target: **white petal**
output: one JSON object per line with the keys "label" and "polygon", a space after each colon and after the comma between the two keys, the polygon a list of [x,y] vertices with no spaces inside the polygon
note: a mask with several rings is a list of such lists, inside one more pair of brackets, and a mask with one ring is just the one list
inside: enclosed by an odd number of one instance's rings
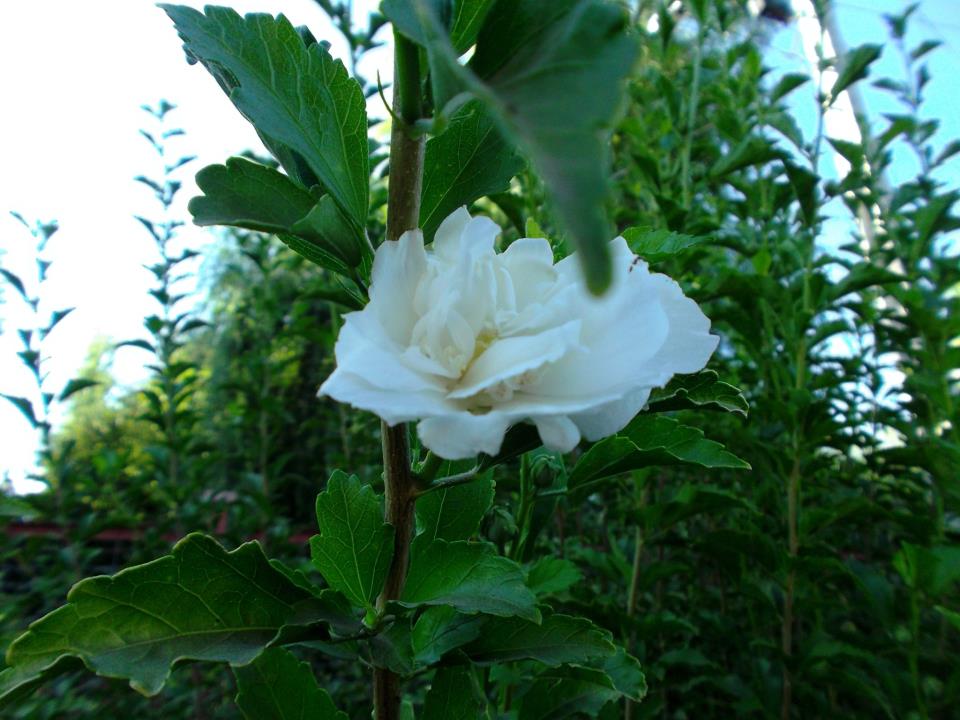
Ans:
{"label": "white petal", "polygon": [[432,245],[434,253],[445,258],[452,258],[455,263],[459,255],[461,240],[464,229],[471,220],[471,216],[465,207],[460,207],[443,220],[436,231]]}
{"label": "white petal", "polygon": [[544,446],[549,450],[564,453],[571,451],[580,442],[580,432],[576,424],[568,417],[564,415],[536,417],[533,419]]}
{"label": "white petal", "polygon": [[318,395],[327,396],[356,408],[372,412],[391,425],[424,417],[456,411],[456,407],[448,402],[441,393],[426,391],[415,393],[394,391],[374,386],[363,377],[343,369],[337,369],[321,386]]}
{"label": "white petal", "polygon": [[377,248],[371,275],[370,302],[362,312],[372,314],[388,335],[396,342],[406,344],[416,319],[414,312],[414,301],[417,289],[426,270],[427,263],[422,234],[419,230],[404,232],[398,241],[386,241]]}
{"label": "white petal", "polygon": [[642,410],[650,395],[650,388],[644,387],[627,394],[622,398],[602,404],[590,410],[573,415],[572,419],[579,429],[585,439],[592,441],[598,440],[613,434],[621,430]]}
{"label": "white petal", "polygon": [[496,340],[474,361],[456,390],[450,393],[449,398],[464,398],[473,396],[505,380],[516,378],[526,372],[535,370],[562,357],[573,347],[577,345],[580,333],[580,320],[574,320],[563,325],[533,336],[509,337]]}
{"label": "white petal", "polygon": [[500,257],[500,262],[510,275],[515,293],[515,301],[518,312],[531,303],[542,301],[545,293],[557,280],[557,273],[553,265],[553,253],[548,241],[544,239],[522,238],[513,242]]}
{"label": "white petal", "polygon": [[511,422],[509,417],[499,412],[492,412],[482,415],[475,415],[465,411],[457,414],[426,418],[417,424],[418,434],[423,445],[442,458],[451,460],[471,458],[482,452],[494,456],[500,449],[505,433]]}

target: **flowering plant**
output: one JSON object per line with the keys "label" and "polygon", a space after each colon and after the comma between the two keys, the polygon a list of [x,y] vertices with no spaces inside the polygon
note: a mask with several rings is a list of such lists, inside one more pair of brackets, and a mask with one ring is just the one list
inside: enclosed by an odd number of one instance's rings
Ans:
{"label": "flowering plant", "polygon": [[583,438],[594,441],[621,430],[645,405],[652,389],[666,384],[674,374],[701,371],[718,344],[718,337],[709,334],[709,321],[673,280],[650,271],[619,236],[610,244],[615,266],[612,285],[605,295],[596,299],[588,291],[572,255],[556,263],[548,240],[522,237],[498,254],[494,246],[501,229],[487,217],[473,217],[462,207],[443,221],[429,250],[419,230],[405,232],[399,241],[382,243],[375,256],[369,305],[346,316],[336,347],[337,368],[320,389],[321,394],[377,414],[390,425],[416,420],[421,443],[442,458],[457,459],[498,452],[507,428],[521,420],[534,423],[546,448],[567,453]]}

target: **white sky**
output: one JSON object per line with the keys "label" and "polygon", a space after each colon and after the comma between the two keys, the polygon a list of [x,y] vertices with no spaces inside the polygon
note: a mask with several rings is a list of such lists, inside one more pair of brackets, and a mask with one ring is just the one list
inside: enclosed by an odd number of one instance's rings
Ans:
{"label": "white sky", "polygon": [[[159,178],[162,162],[137,130],[152,121],[139,107],[165,98],[179,106],[169,117],[187,132],[171,149],[199,158],[182,170],[179,215],[186,220],[185,202],[196,193],[192,175],[206,164],[219,163],[247,148],[261,148],[255,134],[203,69],[185,62],[180,41],[164,13],[149,0],[7,0],[0,26],[0,157],[0,266],[32,279],[32,238],[6,211],[15,209],[29,219],[58,219],[61,228],[47,250],[54,264],[42,299],[48,308],[78,307],[49,337],[44,348],[49,357],[49,389],[58,391],[79,368],[92,341],[100,335],[119,341],[143,336],[142,319],[157,308],[147,293],[153,278],[141,265],[155,261],[153,242],[133,216],[157,217],[158,207],[149,190],[131,179],[139,174]],[[924,0],[912,40],[933,36],[947,40],[947,47],[931,60],[933,75],[927,114],[944,120],[941,142],[960,135],[959,80],[956,76],[960,0]],[[15,408],[2,400],[0,404],[0,481],[7,471],[21,492],[37,488],[23,477],[35,463],[36,435]],[[33,398],[31,378],[14,353],[20,349],[16,331],[25,320],[18,297],[7,287],[0,309],[0,392]],[[313,0],[219,0],[241,12],[283,12],[296,24],[307,24],[319,39],[332,40],[334,55],[343,56],[343,43]],[[901,0],[839,0],[841,24],[849,46],[886,37],[880,13],[901,9]],[[766,62],[792,70],[806,70],[802,46],[794,28],[778,31]],[[113,370],[122,384],[133,384],[144,377],[144,352],[129,348],[118,352]],[[371,79],[378,67],[384,79],[391,76],[389,52],[376,51],[363,68]],[[180,237],[195,248],[210,242],[211,235],[187,225]],[[898,73],[899,61],[891,46],[877,67],[879,75]],[[363,17],[378,0],[355,1],[356,17]],[[897,109],[870,95],[871,111]],[[181,0],[182,4],[201,7],[197,0]]]}

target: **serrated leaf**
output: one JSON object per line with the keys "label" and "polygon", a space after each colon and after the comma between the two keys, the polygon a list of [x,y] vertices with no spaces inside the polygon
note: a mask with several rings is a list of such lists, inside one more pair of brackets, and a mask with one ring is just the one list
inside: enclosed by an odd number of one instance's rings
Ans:
{"label": "serrated leaf", "polygon": [[511,179],[523,169],[525,163],[506,140],[480,101],[472,100],[461,107],[449,118],[449,124],[443,132],[426,143],[420,215],[420,223],[426,242],[431,242],[437,228],[444,219],[459,207],[468,205],[481,197],[505,191],[509,188]]}
{"label": "serrated leaf", "polygon": [[68,381],[57,399],[62,402],[67,400],[74,394],[80,391],[101,384],[96,380],[80,378],[75,378]]}
{"label": "serrated leaf", "polygon": [[264,652],[251,663],[234,669],[238,691],[236,702],[246,720],[349,720],[347,714],[337,710],[328,692],[319,686],[308,663],[299,661],[293,654],[283,648],[274,648]]}
{"label": "serrated leaf", "polygon": [[591,485],[603,479],[625,472],[650,466],[681,464],[691,464],[711,468],[750,469],[750,465],[726,450],[721,444],[707,439],[699,429],[684,425],[672,418],[644,413],[638,416],[622,431],[593,445],[578,461],[568,479],[569,492],[578,494],[589,490]]}
{"label": "serrated leaf", "polygon": [[430,491],[416,501],[415,510],[418,533],[427,539],[458,540],[467,540],[477,532],[482,519],[492,504],[494,493],[494,483],[490,474],[485,474],[466,484]]}
{"label": "serrated leaf", "polygon": [[652,263],[661,262],[700,244],[706,240],[706,238],[692,236],[661,229],[653,230],[646,228],[628,228],[621,233],[631,250],[642,259]]}
{"label": "serrated leaf", "polygon": [[840,60],[840,72],[831,90],[828,105],[832,105],[843,91],[852,84],[866,77],[869,73],[869,66],[882,55],[882,45],[876,44],[864,44],[847,52]]}
{"label": "serrated leaf", "polygon": [[0,397],[3,397],[16,407],[30,423],[32,427],[37,428],[41,424],[35,414],[33,404],[27,398],[5,394],[0,394]]}
{"label": "serrated leaf", "polygon": [[246,543],[230,553],[208,536],[193,534],[178,542],[170,555],[143,565],[130,567],[113,576],[94,577],[81,581],[70,590],[67,604],[33,623],[27,632],[14,641],[7,654],[8,669],[0,675],[0,707],[54,676],[83,665],[102,676],[129,680],[132,687],[149,696],[162,689],[175,663],[188,659],[246,664],[279,639],[285,627],[308,625],[329,620],[331,606],[295,584],[270,565],[257,542]]}
{"label": "serrated leaf", "polygon": [[605,704],[621,696],[608,676],[601,671],[585,668],[567,668],[543,672],[538,676],[522,699],[517,717],[521,720],[557,720],[571,716],[588,717],[597,717]]}
{"label": "serrated leaf", "polygon": [[485,702],[478,692],[472,669],[468,667],[444,667],[437,670],[425,699],[421,720],[477,720],[481,715]]}
{"label": "serrated leaf", "polygon": [[694,408],[703,408],[708,409],[712,406],[729,412],[736,412],[746,416],[749,410],[749,406],[741,391],[734,386],[719,380],[718,374],[711,370],[704,370],[699,373],[675,376],[665,387],[652,390],[648,403],[648,410],[652,413]]}
{"label": "serrated leaf", "polygon": [[570,663],[584,663],[614,656],[616,649],[608,633],[586,619],[559,614],[546,614],[540,624],[517,618],[488,618],[478,638],[463,648],[464,652],[475,662],[484,664],[510,662],[520,660],[534,660],[550,666],[557,666]]}
{"label": "serrated leaf", "polygon": [[647,692],[646,679],[639,661],[618,645],[615,655],[606,658],[594,668],[606,673],[616,690],[624,696],[636,702],[642,701]]}
{"label": "serrated leaf", "polygon": [[419,616],[412,630],[411,641],[415,660],[418,664],[431,665],[439,661],[444,654],[470,642],[478,637],[485,621],[484,616],[459,614],[452,606],[434,606],[428,608]]}
{"label": "serrated leaf", "polygon": [[[366,106],[361,87],[320,43],[306,44],[292,24],[282,15],[276,18],[263,14],[252,14],[242,17],[232,9],[207,6],[206,15],[186,6],[161,5],[173,21],[188,53],[200,60],[222,85],[239,111],[268,139],[281,144],[302,158],[353,224],[358,237],[362,237],[368,210],[368,156]],[[288,159],[283,166],[293,177],[298,175]]]}
{"label": "serrated leaf", "polygon": [[431,541],[422,537],[414,541],[407,578],[399,603],[408,607],[447,605],[465,613],[481,613],[503,616],[517,616],[534,620],[540,619],[535,598],[525,584],[523,571],[516,563],[497,554],[490,544],[461,541],[449,542],[438,539]]}
{"label": "serrated leaf", "polygon": [[539,597],[543,597],[565,591],[583,579],[582,574],[574,563],[566,559],[547,556],[538,560],[530,569],[528,573],[527,583],[531,590]]}
{"label": "serrated leaf", "polygon": [[394,543],[394,529],[388,524],[384,523],[380,499],[369,485],[363,485],[356,476],[349,476],[338,470],[332,474],[325,490],[317,496],[316,509],[320,534],[310,539],[313,562],[329,585],[342,593],[356,605],[372,610],[374,601],[382,590],[393,555]]}
{"label": "serrated leaf", "polygon": [[552,204],[576,246],[589,289],[598,294],[608,286],[612,274],[609,247],[612,231],[604,210],[607,191],[608,134],[623,97],[622,85],[632,66],[637,50],[637,40],[627,32],[627,18],[622,8],[597,0],[559,0],[546,5],[538,0],[498,1],[489,13],[477,39],[476,51],[468,66],[463,66],[430,2],[420,2],[419,8],[434,85],[434,98],[441,106],[459,90],[470,90],[485,106],[507,135],[523,148],[545,183]]}

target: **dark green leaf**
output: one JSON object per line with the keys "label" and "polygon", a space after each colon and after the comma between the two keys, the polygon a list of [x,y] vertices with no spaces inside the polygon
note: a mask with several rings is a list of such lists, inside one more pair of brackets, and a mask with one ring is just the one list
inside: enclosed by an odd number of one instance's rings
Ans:
{"label": "dark green leaf", "polygon": [[617,647],[615,655],[605,658],[602,663],[594,667],[605,673],[611,680],[616,690],[626,697],[637,702],[643,699],[647,692],[646,679],[638,660],[628,653],[621,647]]}
{"label": "dark green leaf", "polygon": [[455,92],[449,78],[475,94],[508,135],[515,138],[544,180],[554,207],[576,245],[589,288],[596,293],[606,289],[611,277],[609,242],[613,235],[604,211],[607,188],[607,136],[622,99],[622,83],[632,67],[637,47],[636,39],[626,32],[627,18],[622,8],[596,0],[560,0],[545,5],[539,0],[500,0],[489,13],[477,40],[476,53],[467,67],[461,65],[440,20],[426,2],[420,4],[432,74],[447,79],[441,90],[435,86],[434,97]]}
{"label": "dark green leaf", "polygon": [[568,479],[568,486],[572,492],[584,492],[599,480],[625,472],[649,466],[681,464],[691,464],[712,468],[719,467],[750,470],[750,465],[726,450],[719,443],[706,439],[699,429],[683,425],[673,418],[645,413],[638,416],[622,431],[593,445],[578,461]]}
{"label": "dark green leaf", "polygon": [[582,574],[575,564],[566,559],[547,556],[537,561],[529,570],[527,584],[536,595],[541,597],[563,592],[582,580]]}
{"label": "dark green leaf", "polygon": [[942,41],[938,40],[929,39],[922,42],[920,45],[910,52],[910,55],[913,60],[917,60],[928,54],[930,52],[940,47],[943,43]]}
{"label": "dark green leaf", "polygon": [[426,609],[417,620],[413,628],[411,641],[416,662],[423,665],[431,665],[437,662],[446,652],[465,645],[478,637],[485,621],[484,615],[465,615],[448,606],[434,606]]}
{"label": "dark green leaf", "polygon": [[40,515],[40,512],[27,500],[21,497],[13,496],[0,492],[0,519],[22,519],[27,520],[32,519]]}
{"label": "dark green leaf", "polygon": [[355,604],[372,610],[374,601],[382,589],[393,556],[394,528],[384,523],[380,499],[369,485],[363,485],[356,476],[349,476],[338,470],[332,474],[325,490],[317,496],[316,509],[320,533],[310,541],[313,562],[331,587],[341,592]]}
{"label": "dark green leaf", "polygon": [[584,668],[566,668],[557,670],[551,670],[539,675],[521,701],[517,720],[557,720],[571,716],[586,717],[597,717],[603,706],[621,696],[614,686],[612,680],[602,671]]}
{"label": "dark green leaf", "polygon": [[770,93],[770,102],[775,103],[779,100],[810,80],[809,76],[805,74],[795,73],[788,73],[783,76],[772,89]]}
{"label": "dark green leaf", "polygon": [[838,62],[839,66],[839,74],[830,92],[829,105],[833,104],[841,93],[852,84],[868,76],[870,64],[879,58],[882,53],[882,45],[876,44],[864,44],[847,52]]}
{"label": "dark green leaf", "polygon": [[746,416],[749,409],[749,405],[739,389],[727,383],[720,381],[717,372],[710,370],[704,370],[699,373],[675,376],[664,388],[655,389],[650,396],[647,409],[651,412],[660,412],[694,408],[703,408],[708,409],[712,406],[730,412],[736,412]]}
{"label": "dark green leaf", "polygon": [[770,141],[765,138],[754,136],[748,136],[729,152],[722,155],[712,168],[710,172],[713,177],[722,177],[736,171],[747,167],[764,165],[774,160],[782,160],[786,155]]}
{"label": "dark green leaf", "polygon": [[508,662],[520,660],[535,660],[550,666],[556,666],[569,663],[586,663],[614,656],[616,650],[608,633],[586,619],[559,614],[547,614],[539,624],[518,618],[488,618],[478,638],[463,648],[467,655],[475,662],[487,664]]}
{"label": "dark green leaf", "polygon": [[539,619],[535,598],[525,584],[523,571],[517,564],[496,554],[493,546],[484,543],[448,542],[439,539],[430,541],[423,536],[414,541],[409,571],[399,604],[410,607],[429,605],[449,605],[464,613],[482,613],[504,616],[518,616],[532,620]]}
{"label": "dark green leaf", "polygon": [[156,352],[155,348],[149,341],[141,339],[136,340],[124,341],[119,343],[114,347],[118,349],[122,347],[134,347],[142,349],[152,353]]}
{"label": "dark green leaf", "polygon": [[485,474],[465,484],[432,491],[417,499],[415,509],[418,532],[427,539],[458,540],[467,540],[475,534],[483,517],[490,508],[494,494],[494,483],[490,474]]}
{"label": "dark green leaf", "polygon": [[6,280],[18,293],[25,301],[29,302],[29,298],[24,287],[23,283],[19,277],[6,269],[0,268],[0,273]]}
{"label": "dark green leaf", "polygon": [[33,404],[26,398],[4,394],[0,394],[0,398],[1,396],[17,407],[34,428],[39,427],[40,423],[35,414]]}
{"label": "dark green leaf", "polygon": [[865,261],[855,264],[842,280],[830,288],[829,295],[832,300],[837,300],[851,293],[856,292],[872,287],[890,284],[904,280],[903,276]]}
{"label": "dark green leaf", "polygon": [[102,676],[129,680],[132,687],[150,696],[163,687],[174,663],[189,659],[246,664],[281,637],[285,626],[305,626],[329,619],[330,605],[293,583],[269,564],[257,542],[247,543],[228,553],[212,538],[194,534],[177,543],[172,554],[146,564],[128,568],[113,576],[95,577],[81,581],[68,593],[68,603],[32,624],[29,630],[12,643],[7,656],[9,667],[0,678],[0,706],[53,677],[83,665]]}
{"label": "dark green leaf", "polygon": [[59,395],[58,400],[62,402],[66,400],[77,392],[100,384],[100,382],[92,379],[76,378],[70,380]]}
{"label": "dark green leaf", "polygon": [[283,648],[274,648],[264,652],[251,663],[234,669],[238,691],[236,702],[246,720],[348,720],[346,713],[337,711],[328,692],[320,688],[308,663],[299,661],[293,654]]}
{"label": "dark green leaf", "polygon": [[431,242],[438,225],[457,208],[468,205],[481,197],[505,191],[509,188],[511,179],[523,169],[524,162],[503,137],[500,130],[478,100],[472,100],[461,107],[451,116],[446,130],[426,143],[420,221],[426,242]]}
{"label": "dark green leaf", "polygon": [[222,85],[240,112],[267,138],[281,144],[303,158],[352,223],[358,237],[362,237],[368,210],[368,157],[366,106],[361,87],[319,42],[308,46],[286,18],[254,13],[243,17],[230,8],[206,7],[206,14],[183,6],[161,5],[175,24],[189,54],[203,63]]}
{"label": "dark green leaf", "polygon": [[647,228],[628,228],[621,233],[631,250],[640,257],[650,263],[661,262],[700,244],[707,239],[663,230],[651,230]]}
{"label": "dark green leaf", "polygon": [[481,712],[485,704],[483,698],[479,695],[472,669],[464,666],[439,668],[436,673],[426,696],[421,720],[476,720],[481,717]]}

